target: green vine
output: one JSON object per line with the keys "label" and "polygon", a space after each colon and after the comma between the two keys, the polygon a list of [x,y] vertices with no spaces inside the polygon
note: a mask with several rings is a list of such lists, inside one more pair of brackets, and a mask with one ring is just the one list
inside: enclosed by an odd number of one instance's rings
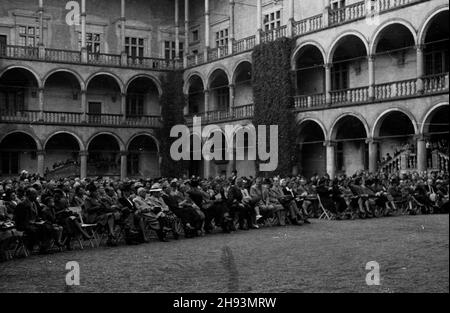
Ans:
{"label": "green vine", "polygon": [[170,138],[170,132],[173,126],[181,124],[185,124],[183,110],[185,104],[183,90],[183,78],[181,72],[177,71],[178,72],[169,72],[162,80],[162,95],[160,100],[161,108],[162,128],[159,129],[160,147],[160,153],[162,158],[161,165],[161,175],[164,177],[178,177],[185,171],[185,161],[174,161],[170,154],[170,148],[172,144],[177,138]]}
{"label": "green vine", "polygon": [[[253,65],[252,82],[255,107],[254,113],[253,124],[257,127],[260,125],[266,125],[267,133],[269,133],[269,125],[278,125],[278,167],[275,172],[271,172],[270,175],[290,175],[295,161],[294,157],[295,153],[295,118],[291,110],[293,106],[293,83],[290,63],[290,59],[292,48],[292,40],[287,38],[281,38],[276,41],[262,44],[256,47],[252,53]],[[257,164],[262,163],[258,159]]]}

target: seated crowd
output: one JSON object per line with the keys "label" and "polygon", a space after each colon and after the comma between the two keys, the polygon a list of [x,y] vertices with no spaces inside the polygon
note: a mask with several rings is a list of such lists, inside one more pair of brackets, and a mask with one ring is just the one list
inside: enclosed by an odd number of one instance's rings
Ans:
{"label": "seated crowd", "polygon": [[350,177],[341,175],[331,180],[327,174],[321,177],[315,175],[309,179],[299,176],[263,178],[241,177],[234,171],[232,177],[222,176],[208,179],[192,178],[136,180],[121,181],[100,177],[96,179],[74,179],[46,180],[36,175],[21,174],[18,179],[0,182],[0,252],[5,251],[12,239],[20,238],[27,251],[33,251],[37,246],[42,254],[55,247],[71,250],[74,240],[94,240],[100,234],[107,238],[106,245],[115,246],[122,238],[128,244],[147,243],[151,232],[155,233],[160,241],[168,241],[169,236],[177,240],[182,232],[186,238],[201,236],[213,232],[216,227],[227,233],[242,230],[257,229],[264,225],[284,226],[310,224],[308,218],[324,216],[335,219],[349,219],[387,216],[400,213],[411,214],[448,213],[449,190],[447,173],[421,174],[417,173],[388,176],[382,173],[374,174],[360,172]]}

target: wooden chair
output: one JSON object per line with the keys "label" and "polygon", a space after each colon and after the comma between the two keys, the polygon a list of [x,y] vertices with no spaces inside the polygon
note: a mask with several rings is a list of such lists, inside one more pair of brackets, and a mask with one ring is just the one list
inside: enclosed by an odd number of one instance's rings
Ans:
{"label": "wooden chair", "polygon": [[[81,224],[81,226],[87,233],[92,235],[92,238],[88,240],[92,248],[94,248],[100,246],[100,241],[101,239],[96,229],[98,225],[96,224],[88,224],[84,223],[82,212],[82,208],[80,207],[68,207],[69,211],[70,211],[77,215],[80,220]],[[80,235],[76,239],[81,249],[84,249],[82,240]]]}
{"label": "wooden chair", "polygon": [[334,219],[334,215],[328,210],[323,206],[321,199],[319,194],[317,194],[317,198],[319,207],[322,211],[321,216],[320,214],[319,219],[325,219],[330,220]]}

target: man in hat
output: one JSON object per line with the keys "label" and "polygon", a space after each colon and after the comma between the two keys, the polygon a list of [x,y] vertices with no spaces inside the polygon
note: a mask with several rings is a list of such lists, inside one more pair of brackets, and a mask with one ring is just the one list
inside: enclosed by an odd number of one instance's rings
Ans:
{"label": "man in hat", "polygon": [[161,213],[160,222],[164,223],[163,224],[163,229],[172,232],[175,239],[179,239],[179,235],[176,228],[176,216],[170,210],[168,206],[162,197],[162,187],[160,183],[156,183],[151,186],[149,196],[146,201],[153,207],[153,210],[159,214]]}
{"label": "man in hat", "polygon": [[142,217],[144,221],[151,229],[155,230],[160,241],[167,241],[164,229],[164,222],[162,219],[163,213],[160,211],[154,209],[147,200],[147,192],[144,187],[140,187],[137,191],[137,196],[132,200],[135,205],[136,209],[136,214],[141,217]]}

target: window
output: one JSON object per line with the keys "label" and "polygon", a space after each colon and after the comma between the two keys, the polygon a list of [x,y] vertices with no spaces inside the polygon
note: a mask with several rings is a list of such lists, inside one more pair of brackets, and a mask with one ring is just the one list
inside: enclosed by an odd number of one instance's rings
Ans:
{"label": "window", "polygon": [[126,115],[129,117],[135,117],[140,116],[144,114],[144,98],[145,98],[143,94],[129,94],[131,95],[127,95],[127,100]]}
{"label": "window", "polygon": [[[101,35],[97,33],[86,33],[86,46],[88,53],[100,53],[101,41]],[[81,48],[82,45],[81,40],[81,33],[79,33],[79,47]]]}
{"label": "window", "polygon": [[431,52],[425,54],[425,62],[426,66],[425,73],[427,75],[432,75],[444,73],[449,71],[449,62],[448,64],[449,53],[448,49],[446,50],[441,50],[429,51]]}
{"label": "window", "polygon": [[28,46],[35,47],[39,43],[40,33],[39,27],[33,26],[22,26],[22,25],[18,27],[19,33],[19,45],[22,46]]}
{"label": "window", "polygon": [[333,65],[331,73],[332,77],[332,90],[341,90],[349,88],[349,78],[348,67],[348,63],[337,63]]}
{"label": "window", "polygon": [[144,39],[142,38],[130,37],[126,37],[125,40],[125,50],[128,56],[135,58],[137,57],[140,58],[144,57]]}
{"label": "window", "polygon": [[[175,46],[175,41],[165,41],[164,44],[164,55],[165,59],[174,59],[176,58],[175,51],[176,53],[175,49],[176,45]],[[179,58],[183,58],[184,53],[183,55],[184,44],[185,43],[181,42],[179,44]]]}
{"label": "window", "polygon": [[346,10],[341,8],[344,8],[346,4],[345,1],[346,0],[335,0],[331,2],[331,10],[337,12],[335,12],[330,16],[332,24],[333,23],[339,23],[345,21],[345,18]]}
{"label": "window", "polygon": [[336,168],[339,172],[340,171],[344,170],[344,155],[343,142],[338,142],[336,148]]}
{"label": "window", "polygon": [[220,47],[227,46],[228,44],[228,28],[221,30],[217,32],[216,33],[216,47]]}
{"label": "window", "polygon": [[20,163],[19,152],[14,152],[2,151],[4,152],[0,153],[1,157],[1,174],[6,175],[17,174],[19,173]]}
{"label": "window", "polygon": [[280,10],[267,14],[264,15],[264,27],[265,31],[267,31],[281,27],[281,11]]}
{"label": "window", "polygon": [[130,153],[130,154],[127,159],[127,162],[128,174],[132,176],[139,175],[139,154],[137,153]]}
{"label": "window", "polygon": [[4,112],[8,112],[9,114],[19,112],[25,110],[25,94],[26,90],[21,88],[8,88],[6,89],[0,90],[0,111]]}
{"label": "window", "polygon": [[199,40],[199,32],[198,30],[194,30],[193,32],[192,30],[192,41],[194,42],[198,42]]}
{"label": "window", "polygon": [[221,88],[217,90],[217,103],[219,110],[224,110],[228,108],[229,104],[229,88],[225,87],[226,88]]}
{"label": "window", "polygon": [[331,9],[334,10],[344,7],[345,7],[345,0],[333,0],[331,3]]}

